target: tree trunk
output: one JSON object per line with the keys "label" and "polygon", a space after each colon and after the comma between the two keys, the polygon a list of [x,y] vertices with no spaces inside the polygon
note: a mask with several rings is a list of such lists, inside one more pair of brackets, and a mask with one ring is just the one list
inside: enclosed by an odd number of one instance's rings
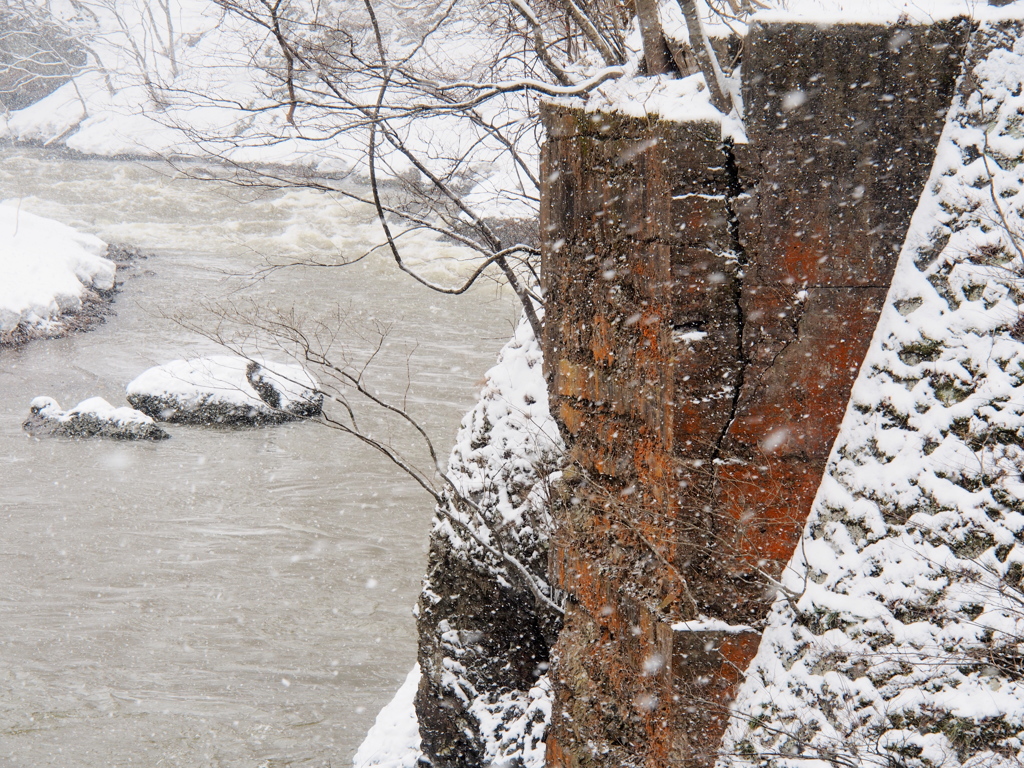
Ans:
{"label": "tree trunk", "polygon": [[658,0],[635,0],[636,10],[640,28],[647,74],[652,75],[668,74],[677,72],[661,25]]}

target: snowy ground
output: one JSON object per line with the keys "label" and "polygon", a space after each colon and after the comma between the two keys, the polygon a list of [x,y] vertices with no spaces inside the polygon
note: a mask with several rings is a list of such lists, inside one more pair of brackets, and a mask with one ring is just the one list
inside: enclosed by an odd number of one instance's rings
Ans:
{"label": "snowy ground", "polygon": [[420,755],[420,738],[414,704],[414,699],[420,679],[420,670],[417,664],[411,671],[391,702],[381,710],[354,758],[354,768],[416,768]]}
{"label": "snowy ground", "polygon": [[16,204],[0,203],[0,345],[38,336],[58,335],[67,329],[70,316],[82,311],[86,303],[97,298],[97,291],[108,291],[114,288],[115,263],[105,257],[108,245],[94,236],[81,233],[60,223],[22,211]]}

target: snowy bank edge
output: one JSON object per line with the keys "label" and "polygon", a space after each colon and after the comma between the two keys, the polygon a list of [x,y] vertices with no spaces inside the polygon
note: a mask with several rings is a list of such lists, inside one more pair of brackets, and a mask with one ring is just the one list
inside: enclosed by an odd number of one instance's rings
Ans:
{"label": "snowy bank edge", "polygon": [[118,262],[128,261],[122,256],[132,253],[131,249],[112,246],[98,238],[56,221],[23,211],[14,203],[3,201],[0,205],[0,277],[0,347],[18,346],[33,339],[59,337],[76,330],[86,330],[101,322],[118,286],[116,281]]}
{"label": "snowy bank edge", "polygon": [[380,711],[353,759],[353,768],[416,768],[420,757],[420,736],[414,702],[421,675],[419,665],[415,664],[391,701]]}

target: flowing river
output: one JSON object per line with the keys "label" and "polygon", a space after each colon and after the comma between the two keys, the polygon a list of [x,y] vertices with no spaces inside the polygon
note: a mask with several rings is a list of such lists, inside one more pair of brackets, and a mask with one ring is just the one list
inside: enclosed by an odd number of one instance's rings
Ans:
{"label": "flowing river", "polygon": [[[125,272],[112,317],[91,331],[0,352],[0,764],[8,768],[160,766],[346,766],[380,707],[389,700],[416,659],[412,612],[424,568],[432,501],[407,478],[352,438],[311,422],[247,430],[171,426],[172,439],[154,444],[30,438],[20,429],[32,397],[49,394],[65,408],[96,395],[123,406],[125,385],[146,368],[176,358],[223,351],[187,326],[215,319],[212,306],[272,306],[345,318],[336,349],[364,361],[379,341],[375,329],[387,324],[391,330],[365,376],[385,396],[408,399],[410,410],[436,439],[442,458],[517,314],[509,297],[486,285],[459,299],[430,292],[398,273],[382,251],[346,268],[262,269],[269,263],[352,258],[376,243],[377,228],[367,207],[302,191],[266,193],[177,177],[151,163],[63,158],[41,149],[0,149],[0,197],[108,240],[138,246],[150,255]],[[452,247],[424,237],[414,250],[435,278],[452,269]]]}

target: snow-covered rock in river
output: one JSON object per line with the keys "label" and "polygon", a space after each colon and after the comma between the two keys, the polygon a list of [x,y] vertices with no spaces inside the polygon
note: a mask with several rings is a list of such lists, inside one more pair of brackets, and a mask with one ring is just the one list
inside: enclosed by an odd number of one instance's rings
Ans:
{"label": "snow-covered rock in river", "polygon": [[934,167],[903,246],[886,306],[861,371],[802,540],[785,576],[758,653],[738,694],[721,768],[826,768],[837,765],[942,768],[1020,765],[1024,755],[1024,319],[1024,131],[1024,21],[998,27],[982,26],[972,34],[963,75],[938,148]]}
{"label": "snow-covered rock in river", "polygon": [[173,361],[147,370],[127,386],[127,398],[134,407],[160,421],[183,424],[257,426],[313,417],[320,414],[323,396],[315,379],[300,365],[275,363],[231,355],[217,355],[206,357]]}
{"label": "snow-covered rock in river", "polygon": [[34,337],[56,336],[91,319],[88,309],[114,288],[116,264],[106,257],[108,245],[94,236],[81,233],[61,223],[31,214],[10,203],[0,203],[0,345],[19,343]]}
{"label": "snow-covered rock in river", "polygon": [[68,411],[62,411],[57,401],[48,397],[37,397],[30,403],[30,415],[22,427],[33,436],[100,437],[127,440],[160,440],[168,438],[169,434],[161,428],[148,415],[128,407],[115,407],[101,397],[87,399]]}

